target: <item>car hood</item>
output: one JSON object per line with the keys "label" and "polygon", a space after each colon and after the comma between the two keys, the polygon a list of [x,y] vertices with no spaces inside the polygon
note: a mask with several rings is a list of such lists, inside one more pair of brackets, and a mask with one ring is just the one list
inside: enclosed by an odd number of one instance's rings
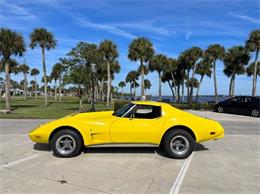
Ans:
{"label": "car hood", "polygon": [[94,120],[99,119],[103,119],[112,117],[113,111],[102,111],[100,112],[89,112],[79,113],[69,116],[72,117],[74,118],[72,119],[96,119]]}

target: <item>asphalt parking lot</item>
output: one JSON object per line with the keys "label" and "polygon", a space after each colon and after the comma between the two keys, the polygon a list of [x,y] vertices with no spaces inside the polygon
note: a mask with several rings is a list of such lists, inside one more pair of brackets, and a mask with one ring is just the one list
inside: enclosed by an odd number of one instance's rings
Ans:
{"label": "asphalt parking lot", "polygon": [[218,120],[225,127],[225,137],[220,140],[201,143],[189,158],[185,160],[176,160],[167,158],[163,152],[159,148],[136,147],[125,148],[127,147],[86,148],[78,157],[68,159],[58,158],[54,157],[50,151],[50,147],[46,145],[36,144],[30,141],[27,135],[30,130],[39,124],[49,120],[42,120],[0,119],[0,192],[3,193],[260,193],[260,119],[244,116],[193,111],[193,113],[206,117]]}

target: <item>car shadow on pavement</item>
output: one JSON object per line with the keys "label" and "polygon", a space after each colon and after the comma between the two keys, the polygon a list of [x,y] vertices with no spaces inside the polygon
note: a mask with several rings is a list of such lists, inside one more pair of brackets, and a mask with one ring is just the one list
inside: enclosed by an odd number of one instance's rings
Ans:
{"label": "car shadow on pavement", "polygon": [[200,143],[196,143],[195,149],[194,150],[195,152],[200,151],[202,151],[209,150],[209,149],[205,147],[205,146]]}
{"label": "car shadow on pavement", "polygon": [[[121,146],[117,147],[113,147],[109,146],[105,147],[101,146],[103,147],[84,147],[82,151],[84,153],[118,153],[125,153],[123,154],[130,153],[143,153],[152,154],[156,153],[161,156],[167,158],[169,158],[162,148],[158,147],[125,147]],[[34,150],[45,151],[51,151],[51,147],[50,144],[46,144],[36,143],[33,147]],[[203,145],[199,143],[197,143],[194,150],[195,152],[209,150],[208,148],[207,148]]]}
{"label": "car shadow on pavement", "polygon": [[33,147],[34,150],[45,151],[51,151],[51,147],[50,144],[35,143]]}

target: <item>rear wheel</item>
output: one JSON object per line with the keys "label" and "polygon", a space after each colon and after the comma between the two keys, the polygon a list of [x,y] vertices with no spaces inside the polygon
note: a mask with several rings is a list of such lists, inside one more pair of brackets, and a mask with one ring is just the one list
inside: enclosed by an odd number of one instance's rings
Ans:
{"label": "rear wheel", "polygon": [[222,106],[219,106],[217,109],[217,110],[219,113],[223,113],[224,110]]}
{"label": "rear wheel", "polygon": [[259,115],[259,111],[257,109],[253,109],[251,113],[252,116],[254,117],[258,117]]}
{"label": "rear wheel", "polygon": [[68,129],[65,129],[58,132],[53,136],[51,144],[54,155],[60,157],[73,157],[78,155],[81,151],[81,150],[83,143],[81,136],[76,132],[72,130]]}
{"label": "rear wheel", "polygon": [[177,159],[184,159],[188,157],[193,151],[195,143],[194,139],[191,135],[191,134],[186,131],[182,129],[173,129],[165,134],[163,142],[163,146],[165,151],[168,155],[169,157]]}

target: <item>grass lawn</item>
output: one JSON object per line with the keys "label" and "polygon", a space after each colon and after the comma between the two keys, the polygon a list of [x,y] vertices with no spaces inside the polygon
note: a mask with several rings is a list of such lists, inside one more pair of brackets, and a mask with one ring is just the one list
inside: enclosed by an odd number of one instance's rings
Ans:
{"label": "grass lawn", "polygon": [[[12,97],[11,100],[11,104],[12,110],[10,113],[4,114],[5,113],[0,113],[0,118],[17,118],[22,119],[20,118],[37,119],[53,119],[60,118],[69,114],[71,114],[79,111],[79,99],[76,97],[62,97],[62,102],[56,101],[55,101],[53,97],[48,97],[48,105],[46,108],[44,105],[44,101],[43,97],[38,97],[37,101],[33,98],[30,98],[26,100],[22,97]],[[113,105],[106,107],[105,103],[99,103],[95,105],[95,107],[97,111],[106,110],[113,110]],[[91,105],[87,103],[83,102],[84,111],[90,111]],[[5,108],[5,99],[1,97],[0,106],[0,110]]]}

